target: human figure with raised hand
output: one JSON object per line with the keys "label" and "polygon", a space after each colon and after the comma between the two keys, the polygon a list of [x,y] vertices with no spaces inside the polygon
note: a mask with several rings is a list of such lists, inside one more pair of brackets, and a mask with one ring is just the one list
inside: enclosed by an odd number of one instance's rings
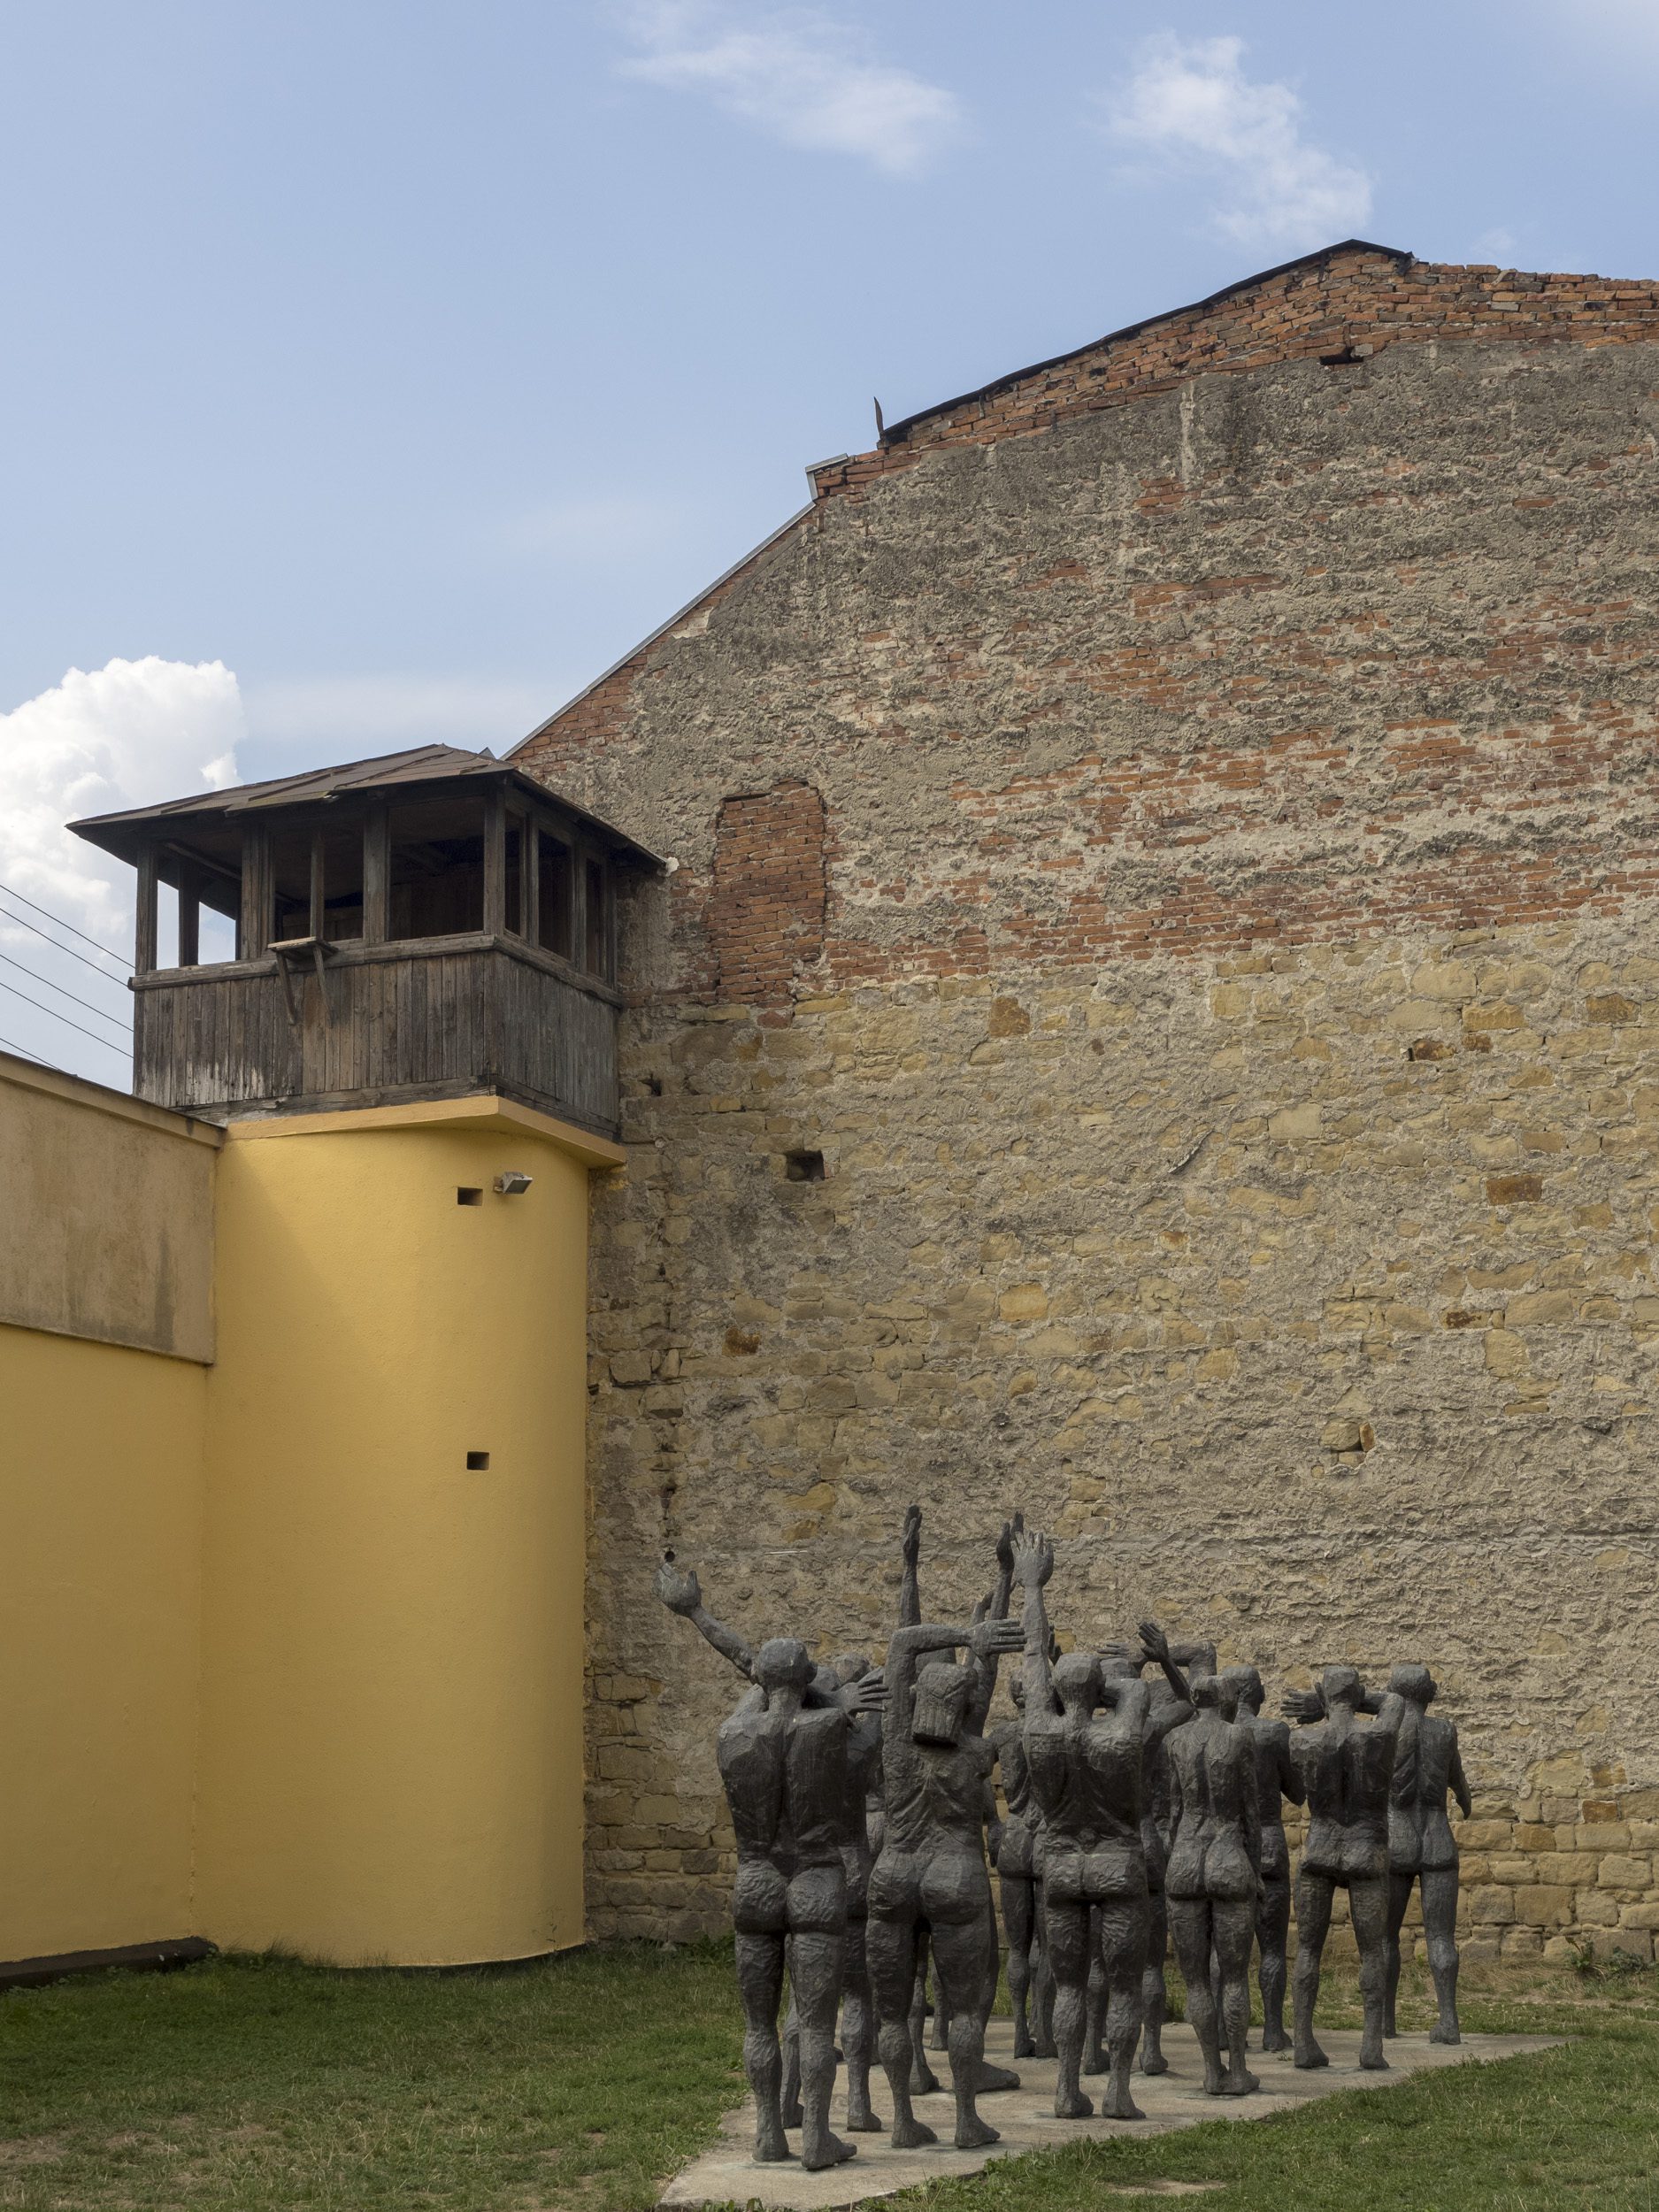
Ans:
{"label": "human figure with raised hand", "polygon": [[789,2156],[780,2109],[782,2061],[777,2024],[787,1955],[793,1999],[798,2014],[803,2106],[802,2162],[810,2171],[850,2160],[856,2147],[831,2132],[828,2114],[835,2067],[834,2029],[842,1982],[846,1924],[846,1876],[841,1845],[849,1737],[858,1714],[877,1708],[884,1693],[879,1681],[852,1685],[835,1703],[809,1703],[813,1671],[805,1645],[784,1637],[763,1643],[751,1663],[754,1683],[719,1732],[716,1751],[736,1838],[738,1863],[733,1900],[737,1975],[745,2016],[744,2067],[758,2109],[755,2158],[767,2162]]}
{"label": "human figure with raised hand", "polygon": [[1007,1946],[1007,1972],[1014,2023],[1015,2058],[1040,2055],[1042,2027],[1042,1946],[1037,1854],[1041,1816],[1033,1791],[1023,1744],[1025,1694],[1022,1673],[1016,1671],[1010,1686],[1015,1713],[992,1732],[1006,1810],[996,1832],[995,1857]]}
{"label": "human figure with raised hand", "polygon": [[[1255,1743],[1249,1731],[1235,1723],[1239,1680],[1210,1673],[1193,1676],[1190,1692],[1195,1717],[1168,1738],[1171,1809],[1171,1847],[1164,1877],[1171,1924],[1187,1990],[1187,2012],[1202,2055],[1206,2094],[1242,2095],[1259,2086],[1244,2061],[1249,2016],[1248,1973],[1256,1908],[1261,1829]],[[1230,2061],[1224,2078],[1220,2058],[1224,2039]],[[1220,1984],[1219,2008],[1211,1987],[1212,1970]]]}
{"label": "human figure with raised hand", "polygon": [[1250,1732],[1255,1751],[1261,1836],[1260,1886],[1256,1919],[1256,1934],[1259,1953],[1258,1977],[1263,2013],[1263,2051],[1267,2054],[1287,2049],[1291,2044],[1284,2026],[1284,2007],[1287,1981],[1287,1943],[1291,1903],[1289,1855],[1283,1819],[1282,1802],[1302,1803],[1305,1787],[1291,1755],[1289,1726],[1283,1719],[1262,1716],[1265,1688],[1257,1668],[1228,1669],[1227,1677],[1237,1678],[1238,1723]]}
{"label": "human figure with raised hand", "polygon": [[[812,1669],[804,1702],[811,1709],[839,1707],[849,1716],[843,1777],[833,1816],[845,1879],[845,1932],[841,1978],[841,2038],[848,2078],[848,2131],[877,2131],[882,2124],[872,2110],[868,2086],[874,2032],[864,1941],[871,1849],[867,1830],[867,1798],[879,1786],[880,1725],[878,1698],[860,1694],[860,1686],[879,1678],[867,1661],[848,1653],[831,1664]],[[670,1559],[658,1567],[655,1587],[661,1602],[691,1624],[746,1679],[754,1680],[755,1651],[741,1635],[707,1612],[695,1571],[680,1569]],[[783,2039],[778,2117],[784,2127],[803,2126],[807,2114],[802,2091],[801,2001],[793,1956],[790,1964],[790,2004]]]}
{"label": "human figure with raised hand", "polygon": [[[872,1874],[869,1891],[868,1956],[879,2022],[879,2049],[894,2101],[893,2146],[910,2148],[937,2139],[911,2109],[911,2011],[918,1933],[928,1934],[942,1999],[949,2007],[949,2051],[956,2108],[955,2144],[962,2150],[987,2146],[999,2138],[975,2109],[983,2060],[982,2000],[987,1978],[995,1970],[995,1921],[984,1849],[985,1793],[992,1754],[983,1737],[967,1727],[978,1663],[1018,1647],[1019,1630],[1011,1622],[985,1620],[957,1627],[918,1624],[900,1628],[889,1646],[883,1732],[886,1821],[881,1851]],[[965,1664],[949,1657],[958,1649],[971,1654]]]}
{"label": "human figure with raised hand", "polygon": [[[1137,2064],[1141,2073],[1156,2077],[1169,2070],[1160,2043],[1168,2008],[1166,1970],[1169,1929],[1164,1873],[1170,1844],[1170,1784],[1166,1739],[1194,1717],[1184,1668],[1215,1672],[1215,1645],[1202,1640],[1172,1646],[1164,1641],[1157,1662],[1161,1678],[1152,1682],[1143,1727],[1143,1786],[1141,1831],[1147,1866],[1148,1908],[1148,1941],[1141,1985],[1141,2032]],[[1106,2001],[1102,1970],[1097,1956],[1092,1968],[1084,2073],[1091,2076],[1107,2070],[1101,2045]],[[1102,1647],[1102,1667],[1105,1679],[1141,1678],[1152,1655],[1144,1638],[1137,1646],[1116,1641]]]}
{"label": "human figure with raised hand", "polygon": [[1368,1727],[1357,1717],[1371,1705],[1356,1669],[1339,1665],[1325,1669],[1316,1692],[1287,1694],[1285,1710],[1298,1725],[1291,1739],[1292,1755],[1305,1789],[1310,1821],[1294,1890],[1298,1948],[1293,1979],[1293,2058],[1301,2070],[1329,2064],[1313,2033],[1313,2020],[1336,1888],[1346,1887],[1359,1955],[1363,2023],[1358,2063],[1366,2070],[1386,2070],[1383,2039],[1387,1962],[1389,1812],[1394,1760],[1405,1702],[1393,1690],[1383,1694]]}
{"label": "human figure with raised hand", "polygon": [[1387,1689],[1404,1701],[1390,1789],[1387,1962],[1383,2034],[1395,2036],[1395,2002],[1401,1968],[1401,1932],[1414,1882],[1420,1885],[1422,1912],[1439,2016],[1430,2032],[1431,2042],[1455,2045],[1461,2039],[1456,2004],[1459,1961],[1455,1933],[1459,1875],[1457,1849],[1447,1810],[1448,1794],[1453,1795],[1465,1820],[1472,1815],[1472,1798],[1463,1770],[1455,1724],[1427,1712],[1438,1687],[1426,1668],[1410,1663],[1394,1668]]}
{"label": "human figure with raised hand", "polygon": [[1026,1534],[1015,1547],[1014,1578],[1024,1593],[1025,1752],[1043,1822],[1040,1850],[1046,1931],[1055,1985],[1054,2035],[1059,2068],[1054,2111],[1061,2118],[1087,2118],[1094,2106],[1079,2085],[1092,1944],[1100,1944],[1106,1985],[1105,2034],[1111,2073],[1101,2108],[1107,2116],[1129,2120],[1142,2116],[1130,2093],[1131,2070],[1139,2027],[1139,1985],[1147,1938],[1146,1866],[1141,1836],[1143,1731],[1148,1699],[1147,1686],[1133,1676],[1105,1681],[1099,1659],[1088,1653],[1067,1654],[1053,1663],[1043,1590],[1054,1570],[1053,1548],[1045,1537]]}

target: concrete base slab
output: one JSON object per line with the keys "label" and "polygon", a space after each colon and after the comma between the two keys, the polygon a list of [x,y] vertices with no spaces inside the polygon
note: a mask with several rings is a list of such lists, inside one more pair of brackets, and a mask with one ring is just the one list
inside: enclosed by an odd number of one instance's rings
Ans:
{"label": "concrete base slab", "polygon": [[[1468,2035],[1459,2047],[1431,2045],[1425,2033],[1404,2035],[1388,2044],[1389,2070],[1379,2073],[1358,2068],[1358,2031],[1320,2031],[1329,2068],[1304,2072],[1294,2070],[1287,2055],[1250,2055],[1262,2090],[1243,2099],[1208,2098],[1202,2090],[1202,2065],[1192,2030],[1174,2024],[1164,2034],[1171,2071],[1161,2077],[1135,2076],[1134,2097],[1146,2116],[1141,2122],[1056,2120],[1052,2109],[1056,2070],[1053,2061],[1020,2060],[1021,2089],[982,2098],[980,2114],[1001,2131],[1001,2141],[987,2149],[959,2153],[949,2142],[954,2110],[949,2091],[916,2101],[916,2111],[941,2137],[938,2146],[894,2152],[884,2134],[855,2137],[858,2155],[847,2164],[818,2173],[806,2173],[796,2161],[764,2165],[753,2160],[754,2112],[751,2101],[726,2116],[716,2147],[674,2177],[659,2201],[664,2207],[737,2204],[779,2208],[779,2212],[822,2212],[889,2195],[935,2178],[976,2174],[990,2161],[1077,2140],[1156,2135],[1209,2121],[1255,2119],[1296,2109],[1342,2090],[1387,2088],[1425,2070],[1543,2050],[1561,2039],[1516,2035]],[[1012,2064],[1012,2022],[994,2018],[987,2039],[987,2057]],[[884,2118],[890,2119],[889,2100],[878,2070],[872,2079],[872,2100]],[[839,2084],[831,2120],[841,2132],[845,2099]],[[1201,2192],[1202,2185],[1154,2185],[1156,2193]],[[948,2062],[941,2053],[932,2057],[936,2074],[948,2081]],[[1092,2095],[1101,2084],[1085,2081]]]}

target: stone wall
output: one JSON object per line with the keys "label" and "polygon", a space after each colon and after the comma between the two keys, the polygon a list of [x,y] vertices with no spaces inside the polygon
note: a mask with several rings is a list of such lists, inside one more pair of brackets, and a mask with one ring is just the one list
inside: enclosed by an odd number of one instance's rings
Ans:
{"label": "stone wall", "polygon": [[[1294,344],[1057,420],[944,444],[822,495],[807,518],[518,756],[680,863],[664,914],[638,915],[626,1063],[630,1169],[597,1202],[593,1282],[592,1922],[595,1932],[685,1933],[724,1919],[726,1840],[710,1741],[733,1679],[648,1593],[662,1547],[701,1566],[710,1601],[745,1626],[879,1648],[892,1620],[902,1507],[923,1502],[926,1610],[960,1613],[988,1580],[990,1531],[1014,1502],[1059,1537],[1056,1618],[1076,1639],[1123,1633],[1147,1611],[1289,1684],[1332,1659],[1427,1661],[1462,1731],[1479,1806],[1463,1838],[1471,1940],[1522,1954],[1586,1937],[1649,1955],[1658,1909],[1659,1737],[1645,1692],[1659,1648],[1652,1371],[1659,1344],[1659,825],[1652,787],[1659,709],[1659,345],[1589,306],[1580,334],[1521,342],[1424,335],[1335,365]],[[1347,320],[1402,268],[1386,257],[1341,265]]]}

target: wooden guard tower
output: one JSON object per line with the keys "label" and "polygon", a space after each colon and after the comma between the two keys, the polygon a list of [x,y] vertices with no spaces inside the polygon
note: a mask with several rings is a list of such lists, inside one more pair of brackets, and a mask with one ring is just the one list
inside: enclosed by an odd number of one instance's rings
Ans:
{"label": "wooden guard tower", "polygon": [[[134,1093],[157,1104],[219,1121],[251,1112],[360,1107],[494,1091],[609,1136],[617,1127],[618,907],[631,885],[664,864],[641,847],[489,755],[431,745],[343,766],[73,823],[75,833],[136,867]],[[161,965],[162,890],[176,895],[176,924]],[[204,925],[220,936],[223,957],[203,959]]]}

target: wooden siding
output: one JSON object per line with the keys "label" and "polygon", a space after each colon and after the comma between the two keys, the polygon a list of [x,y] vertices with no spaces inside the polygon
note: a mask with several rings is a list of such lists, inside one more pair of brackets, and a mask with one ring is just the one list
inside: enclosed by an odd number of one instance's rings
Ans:
{"label": "wooden siding", "polygon": [[612,1134],[617,1125],[616,993],[553,957],[505,940],[482,936],[377,946],[346,945],[326,961],[321,980],[308,962],[290,969],[288,989],[276,956],[196,971],[163,971],[135,980],[135,1091],[156,1104],[200,1113],[257,1104],[363,1101],[419,1089],[503,1088],[585,1126]]}

